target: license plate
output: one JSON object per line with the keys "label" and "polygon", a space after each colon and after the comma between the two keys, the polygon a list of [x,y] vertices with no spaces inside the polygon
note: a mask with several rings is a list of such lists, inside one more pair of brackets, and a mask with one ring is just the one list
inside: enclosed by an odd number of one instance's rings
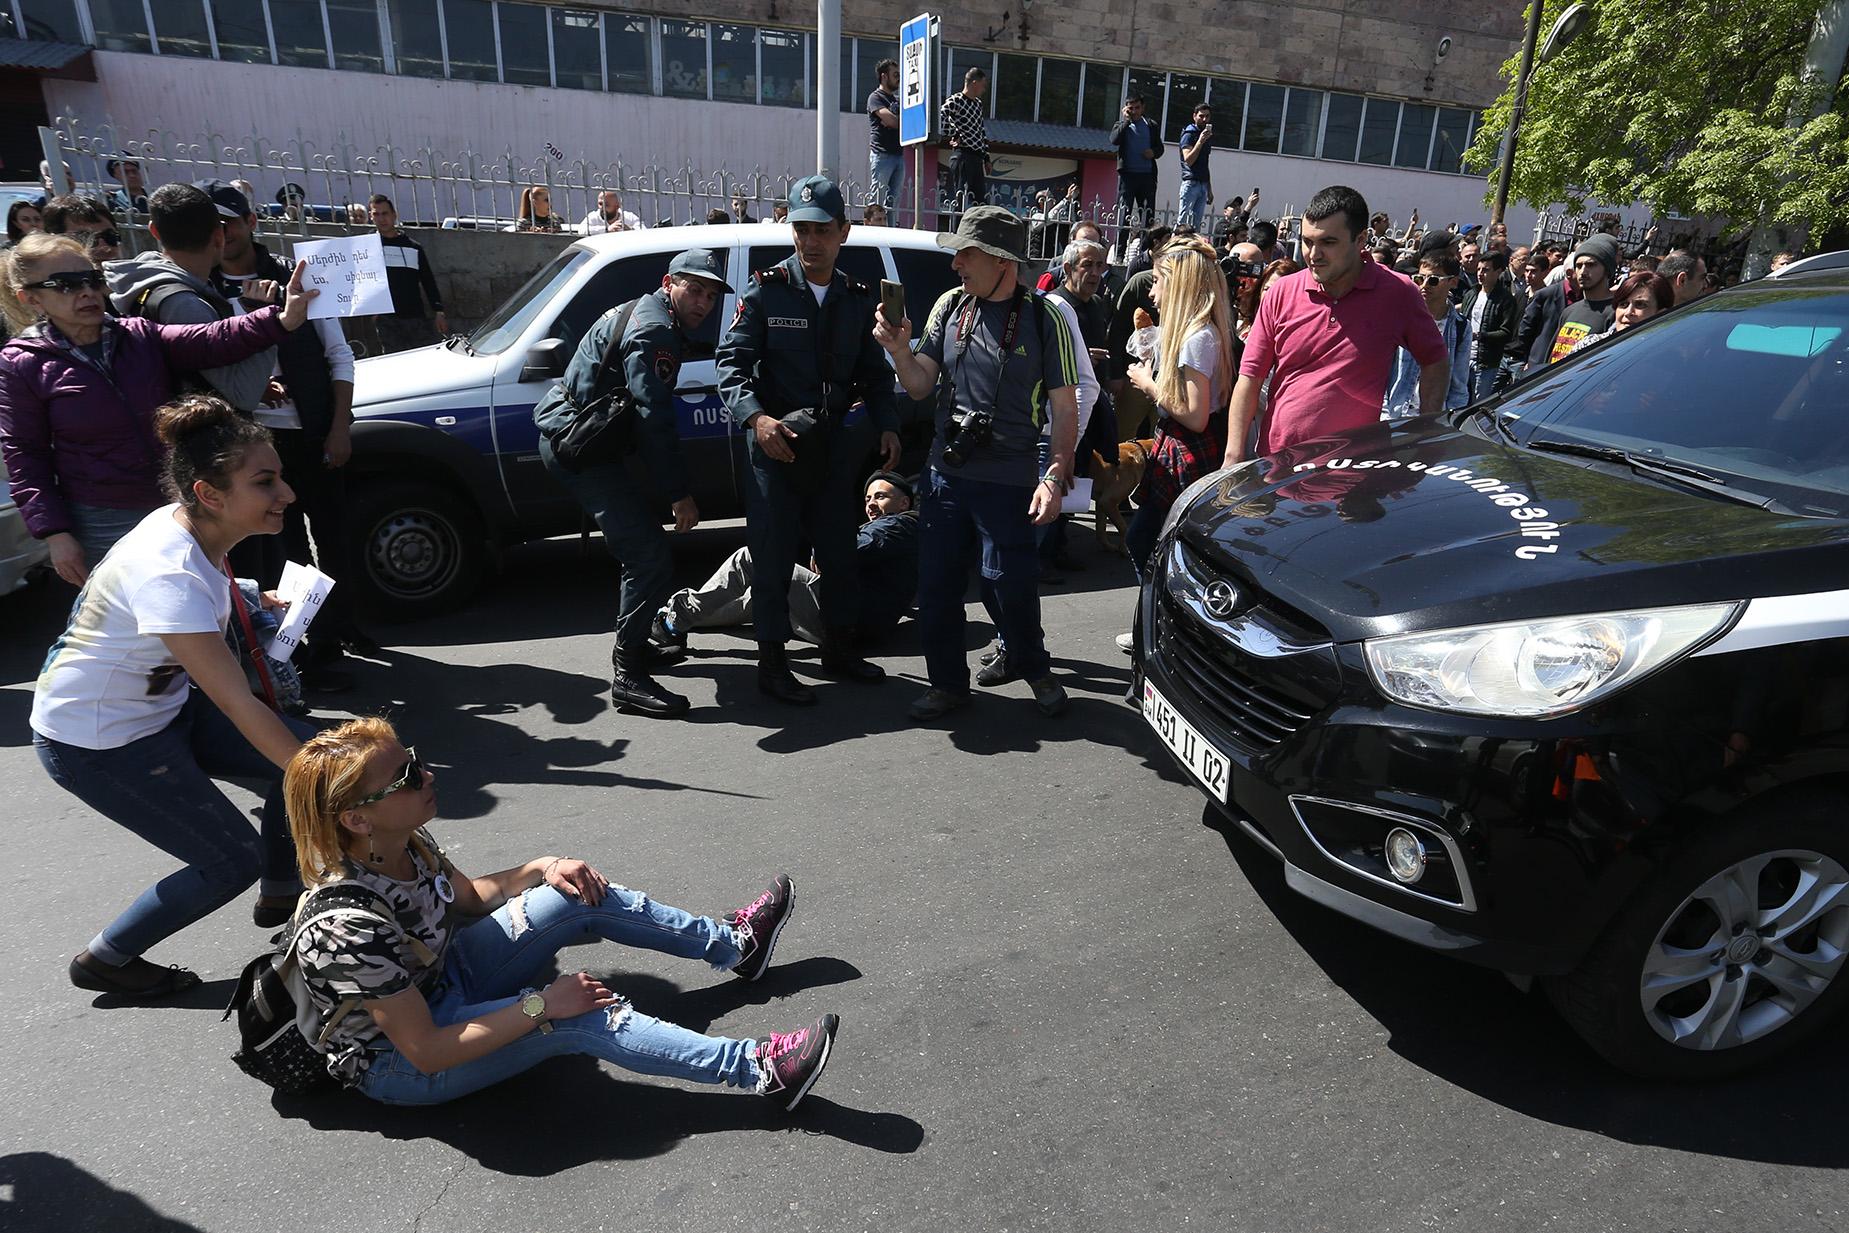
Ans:
{"label": "license plate", "polygon": [[1143,684],[1143,713],[1146,720],[1175,756],[1214,797],[1224,803],[1228,801],[1230,770],[1228,759],[1180,716],[1153,684],[1146,679]]}

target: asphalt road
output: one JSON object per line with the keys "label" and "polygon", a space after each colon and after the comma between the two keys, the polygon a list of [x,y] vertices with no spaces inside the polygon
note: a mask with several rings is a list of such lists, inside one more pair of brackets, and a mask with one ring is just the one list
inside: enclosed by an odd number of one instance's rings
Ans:
{"label": "asphalt road", "polygon": [[[634,1077],[568,1058],[436,1111],[392,1110],[346,1094],[278,1099],[230,1065],[233,1031],[217,1017],[238,968],[263,944],[243,899],[152,953],[199,970],[207,984],[178,1008],[103,1008],[65,983],[67,959],[168,861],[55,789],[34,759],[26,723],[32,679],[68,598],[53,582],[0,602],[0,770],[8,844],[0,925],[1,1229],[128,1230],[1056,1230],[1835,1230],[1844,1228],[1849,1141],[1839,1109],[1849,1070],[1839,1037],[1770,1071],[1707,1089],[1647,1085],[1613,1074],[1576,1042],[1544,1003],[1493,975],[1388,940],[1295,896],[1263,850],[1216,822],[1121,698],[1128,664],[1111,645],[1131,602],[1127,568],[1102,559],[1047,597],[1045,623],[1074,702],[1065,717],[1042,721],[1019,683],[982,698],[949,728],[916,729],[903,717],[923,668],[908,634],[886,664],[902,678],[879,687],[827,684],[819,707],[788,711],[758,698],[744,636],[703,636],[679,676],[696,704],[685,723],[617,716],[606,701],[613,571],[569,541],[511,553],[504,575],[465,613],[378,631],[393,647],[342,706],[390,714],[439,770],[439,836],[464,870],[498,869],[544,851],[583,855],[617,881],[697,911],[745,902],[775,869],[794,875],[799,906],[768,977],[753,986],[716,978],[702,966],[606,946],[567,953],[652,1013],[727,1035],[761,1035],[837,1010],[843,1025],[834,1059],[809,1101],[788,1119],[748,1095]],[[737,538],[701,531],[680,564],[697,574]]]}

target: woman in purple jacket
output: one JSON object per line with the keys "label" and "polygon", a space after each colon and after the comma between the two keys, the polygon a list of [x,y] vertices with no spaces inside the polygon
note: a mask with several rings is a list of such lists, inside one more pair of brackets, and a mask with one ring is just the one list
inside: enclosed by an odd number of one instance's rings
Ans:
{"label": "woman in purple jacket", "polygon": [[[5,292],[0,307],[20,332],[0,348],[0,448],[13,494],[31,534],[47,542],[53,566],[63,579],[79,587],[112,544],[163,502],[159,482],[163,452],[154,430],[154,410],[174,396],[177,374],[232,363],[270,347],[305,319],[307,298],[296,294],[287,312],[273,309],[203,325],[162,326],[141,318],[116,319],[106,315],[104,281],[80,244],[65,235],[30,235],[4,254]],[[291,291],[300,293],[298,269]]]}

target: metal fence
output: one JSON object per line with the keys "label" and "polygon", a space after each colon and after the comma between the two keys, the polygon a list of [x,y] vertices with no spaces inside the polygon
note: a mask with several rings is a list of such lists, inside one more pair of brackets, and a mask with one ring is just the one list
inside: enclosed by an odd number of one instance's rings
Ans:
{"label": "metal fence", "polygon": [[[165,129],[130,129],[109,122],[89,126],[75,117],[59,116],[46,135],[46,152],[57,151],[77,191],[104,193],[118,186],[106,170],[109,160],[137,160],[149,185],[210,179],[247,181],[263,233],[306,235],[308,221],[366,226],[365,203],[375,192],[391,197],[404,226],[515,230],[524,189],[543,185],[551,194],[551,212],[571,231],[597,207],[600,193],[613,189],[646,226],[700,224],[715,210],[764,220],[808,171],[724,170],[592,162],[548,145],[542,158],[523,159],[510,149],[497,155],[384,145],[366,151],[342,140],[325,148],[304,137],[278,143],[260,135],[188,137]],[[1093,221],[1119,254],[1139,227],[1174,225],[1177,211],[1169,206],[1142,215],[1115,201],[1094,199],[1052,212],[1016,209],[1029,220],[1033,258],[1056,256],[1077,220]],[[935,183],[922,196],[922,211],[915,211],[909,175],[890,224],[939,229],[953,228],[961,206]],[[869,182],[850,173],[839,180],[851,220],[861,220],[871,199]]]}

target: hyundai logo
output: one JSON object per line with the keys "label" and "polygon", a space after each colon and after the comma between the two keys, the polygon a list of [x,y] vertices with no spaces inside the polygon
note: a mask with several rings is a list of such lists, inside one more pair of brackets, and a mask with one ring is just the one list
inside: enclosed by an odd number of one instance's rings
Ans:
{"label": "hyundai logo", "polygon": [[1218,580],[1209,585],[1203,593],[1203,604],[1207,612],[1217,618],[1228,618],[1233,614],[1239,602],[1240,596],[1238,590],[1231,584],[1223,580]]}

